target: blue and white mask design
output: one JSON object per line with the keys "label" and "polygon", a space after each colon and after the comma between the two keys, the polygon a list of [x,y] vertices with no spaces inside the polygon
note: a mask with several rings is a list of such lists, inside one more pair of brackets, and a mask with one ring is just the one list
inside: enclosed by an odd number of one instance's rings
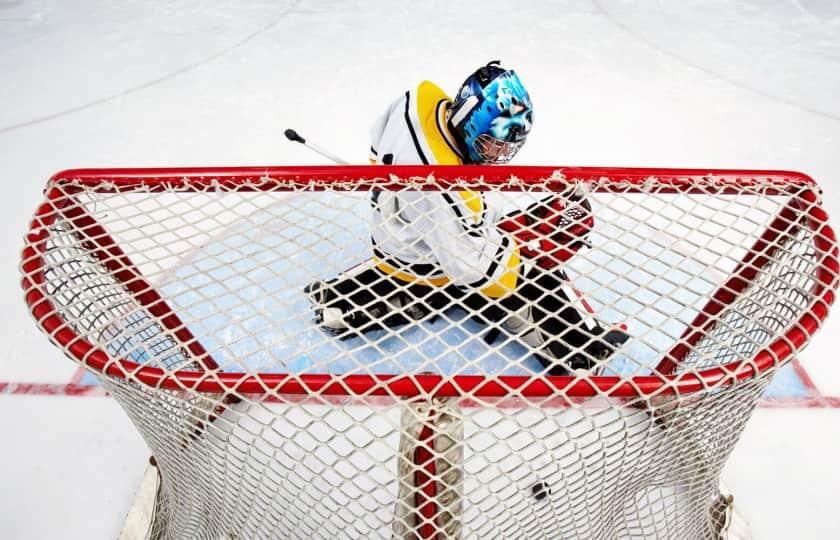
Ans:
{"label": "blue and white mask design", "polygon": [[527,91],[516,73],[511,70],[505,71],[495,66],[487,66],[498,70],[498,74],[482,87],[478,71],[464,83],[452,108],[450,123],[461,138],[472,162],[496,164],[509,162],[524,143],[531,128],[533,119],[533,107]]}

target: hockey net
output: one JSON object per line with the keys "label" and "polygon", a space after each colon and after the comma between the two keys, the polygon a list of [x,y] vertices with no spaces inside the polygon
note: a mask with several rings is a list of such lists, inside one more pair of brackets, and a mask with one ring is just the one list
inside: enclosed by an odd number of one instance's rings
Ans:
{"label": "hockey net", "polygon": [[[717,538],[725,531],[726,502],[718,490],[720,471],[771,377],[804,347],[827,314],[837,282],[837,251],[816,184],[803,174],[781,172],[523,167],[293,167],[289,168],[82,170],[62,172],[49,181],[26,240],[21,268],[26,299],[38,324],[64,353],[93,373],[125,410],[150,447],[161,473],[153,538]],[[549,373],[535,348],[507,329],[504,319],[488,320],[458,297],[432,306],[424,316],[338,335],[325,329],[306,287],[343,275],[350,266],[372,263],[371,230],[379,193],[481,193],[482,204],[504,216],[574,193],[586,193],[594,220],[585,246],[558,267],[601,324],[625,329],[630,338],[609,357],[596,358],[589,367]]]}

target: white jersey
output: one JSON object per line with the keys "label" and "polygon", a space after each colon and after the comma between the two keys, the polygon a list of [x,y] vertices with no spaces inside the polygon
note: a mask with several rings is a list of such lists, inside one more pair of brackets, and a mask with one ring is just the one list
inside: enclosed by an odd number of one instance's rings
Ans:
{"label": "white jersey", "polygon": [[[477,288],[489,297],[503,297],[515,288],[518,276],[519,255],[515,240],[495,226],[497,218],[488,207],[481,193],[469,191],[447,192],[423,191],[397,191],[375,191],[371,199],[374,209],[372,236],[375,261],[379,269],[404,281],[440,285],[450,283],[467,288]],[[413,91],[408,91],[393,103],[371,129],[371,162],[376,164],[413,165],[462,165],[456,142],[448,130],[445,116],[450,100],[443,91],[431,82],[424,81]]]}

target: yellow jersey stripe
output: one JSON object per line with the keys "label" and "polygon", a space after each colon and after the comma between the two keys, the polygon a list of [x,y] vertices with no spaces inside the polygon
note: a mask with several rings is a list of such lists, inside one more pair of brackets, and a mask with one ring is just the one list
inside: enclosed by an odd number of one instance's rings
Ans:
{"label": "yellow jersey stripe", "polygon": [[479,193],[469,190],[466,190],[458,192],[466,205],[473,214],[473,223],[477,224],[481,223],[484,210],[484,206],[483,199]]}
{"label": "yellow jersey stripe", "polygon": [[[444,134],[440,131],[438,118],[439,110],[444,108],[438,106],[441,101],[449,101],[449,97],[436,85],[429,81],[422,81],[418,87],[416,96],[419,123],[426,141],[434,156],[436,164],[443,165],[461,165],[462,161],[446,141]],[[441,126],[445,129],[445,123]]]}
{"label": "yellow jersey stripe", "polygon": [[514,291],[517,285],[520,263],[519,248],[516,246],[508,259],[505,272],[501,275],[497,281],[481,289],[481,293],[491,298],[501,298],[507,296]]}
{"label": "yellow jersey stripe", "polygon": [[395,278],[408,283],[421,285],[438,287],[446,285],[450,282],[449,278],[444,276],[443,277],[427,279],[417,277],[399,270],[388,264],[377,257],[373,257],[373,260],[379,270],[388,275]]}

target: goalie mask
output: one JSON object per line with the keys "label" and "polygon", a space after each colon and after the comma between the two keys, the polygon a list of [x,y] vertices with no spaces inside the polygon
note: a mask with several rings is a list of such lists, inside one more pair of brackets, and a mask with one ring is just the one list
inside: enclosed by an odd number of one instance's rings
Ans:
{"label": "goalie mask", "polygon": [[449,124],[462,143],[462,150],[470,163],[503,164],[509,162],[523,145],[531,128],[533,113],[531,100],[518,75],[512,70],[504,70],[496,60],[480,68],[463,83],[449,112]]}

